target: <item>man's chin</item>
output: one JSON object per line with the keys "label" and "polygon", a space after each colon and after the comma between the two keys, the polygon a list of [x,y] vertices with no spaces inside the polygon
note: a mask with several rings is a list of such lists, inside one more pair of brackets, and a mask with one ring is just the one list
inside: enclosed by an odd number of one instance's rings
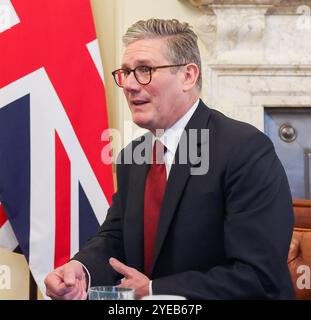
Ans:
{"label": "man's chin", "polygon": [[151,130],[152,127],[150,119],[146,119],[146,117],[136,116],[138,115],[133,115],[132,119],[135,124],[140,127],[148,130]]}

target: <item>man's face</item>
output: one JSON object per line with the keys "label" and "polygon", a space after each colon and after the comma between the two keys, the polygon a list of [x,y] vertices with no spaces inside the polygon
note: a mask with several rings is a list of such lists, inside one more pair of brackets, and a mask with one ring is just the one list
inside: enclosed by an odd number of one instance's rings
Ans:
{"label": "man's face", "polygon": [[[184,110],[182,106],[183,88],[183,66],[176,72],[171,68],[158,69],[152,72],[152,79],[150,83],[146,85],[142,85],[138,83],[133,73],[128,76],[124,83],[124,93],[131,111],[133,120],[138,126],[145,128],[153,132],[157,129],[166,129],[173,125],[183,114]],[[122,68],[129,68],[133,69],[138,66],[148,66],[152,67],[172,64],[165,55],[166,47],[165,40],[161,39],[150,39],[148,40],[138,40],[127,46],[123,57]]]}

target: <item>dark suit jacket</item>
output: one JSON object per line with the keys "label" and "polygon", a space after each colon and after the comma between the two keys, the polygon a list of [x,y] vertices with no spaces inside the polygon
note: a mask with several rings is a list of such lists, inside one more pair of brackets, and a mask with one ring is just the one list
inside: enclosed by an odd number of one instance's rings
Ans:
{"label": "dark suit jacket", "polygon": [[[186,133],[191,129],[209,129],[209,140],[198,139],[198,155],[204,143],[209,143],[209,171],[203,175],[191,175],[190,171],[194,165],[189,161],[185,164],[178,164],[178,160],[172,165],[164,197],[159,224],[152,276],[153,294],[177,294],[192,299],[292,299],[294,295],[287,264],[287,257],[293,226],[293,215],[290,191],[285,173],[271,142],[265,135],[250,125],[230,119],[218,112],[207,107],[201,102],[186,127]],[[109,257],[115,257],[131,267],[143,272],[143,210],[144,188],[148,164],[118,164],[117,169],[118,190],[113,198],[113,203],[108,212],[106,220],[98,232],[75,257],[87,267],[91,275],[92,285],[114,284],[121,277],[110,268],[108,261]],[[142,140],[138,139],[124,149],[121,154],[121,159],[131,156],[135,148],[151,135],[146,134]]]}

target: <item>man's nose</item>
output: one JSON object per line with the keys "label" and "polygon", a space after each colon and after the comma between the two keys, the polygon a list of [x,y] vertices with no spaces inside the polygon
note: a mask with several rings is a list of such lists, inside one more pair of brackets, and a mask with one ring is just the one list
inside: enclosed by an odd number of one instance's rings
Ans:
{"label": "man's nose", "polygon": [[125,91],[131,92],[135,91],[139,91],[140,87],[140,85],[136,79],[134,73],[135,72],[131,72],[126,78],[124,81],[124,83],[123,87]]}

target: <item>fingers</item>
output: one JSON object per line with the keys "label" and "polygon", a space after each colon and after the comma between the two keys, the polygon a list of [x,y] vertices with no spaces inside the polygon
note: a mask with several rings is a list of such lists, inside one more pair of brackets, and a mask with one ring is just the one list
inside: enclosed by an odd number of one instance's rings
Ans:
{"label": "fingers", "polygon": [[73,287],[72,286],[70,291],[61,298],[64,300],[82,300],[84,296],[86,300],[86,292],[83,288],[82,282],[79,280],[78,279]]}
{"label": "fingers", "polygon": [[110,264],[114,270],[123,275],[127,278],[131,276],[132,272],[132,268],[129,267],[124,264],[118,260],[114,258],[110,258],[109,261]]}
{"label": "fingers", "polygon": [[116,285],[117,288],[127,288],[130,282],[131,281],[125,278],[123,278],[120,283],[121,284]]}
{"label": "fingers", "polygon": [[121,280],[121,284],[120,284],[116,287],[123,288],[131,288],[135,289],[135,295],[139,298],[141,297],[149,294],[149,283],[150,281],[148,277],[142,273],[135,269],[127,266],[116,259],[115,258],[111,258],[110,257],[109,262],[113,269],[124,276],[125,277]]}
{"label": "fingers", "polygon": [[135,289],[135,299],[139,299],[144,296],[149,295],[149,279],[144,275],[138,272],[133,276],[135,277],[127,279],[122,280],[120,285],[116,286],[119,288],[131,288]]}
{"label": "fingers", "polygon": [[61,285],[55,288],[51,288],[47,287],[46,291],[46,295],[50,297],[51,299],[55,300],[59,300],[67,294],[72,290],[72,287],[67,287],[62,283]]}
{"label": "fingers", "polygon": [[67,293],[68,289],[63,282],[62,277],[55,271],[54,271],[47,276],[45,280],[46,290],[46,294],[53,299],[54,298],[58,297],[56,296],[61,296]]}
{"label": "fingers", "polygon": [[70,262],[64,265],[63,275],[63,279],[66,286],[74,286],[76,282],[76,279],[82,280],[83,276],[83,268],[81,264],[79,262],[75,261],[70,261]]}
{"label": "fingers", "polygon": [[58,268],[47,276],[45,280],[46,290],[46,294],[53,299],[62,299],[66,300],[79,299],[86,299],[86,281],[82,265],[76,261],[70,261],[70,262]]}

